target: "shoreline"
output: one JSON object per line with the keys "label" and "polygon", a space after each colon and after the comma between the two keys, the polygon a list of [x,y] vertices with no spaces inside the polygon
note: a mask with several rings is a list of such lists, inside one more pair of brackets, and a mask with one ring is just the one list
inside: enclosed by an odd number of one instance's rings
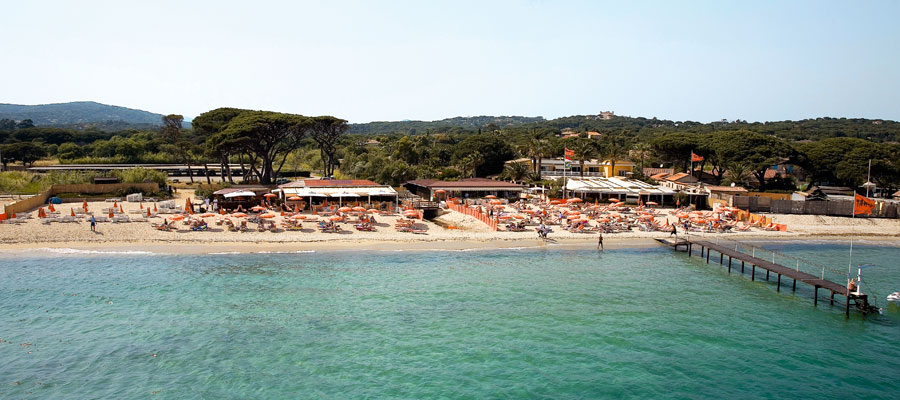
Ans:
{"label": "shoreline", "polygon": [[[57,255],[68,254],[188,254],[192,255],[259,254],[359,251],[463,251],[521,249],[566,249],[579,250],[596,249],[597,244],[596,235],[589,238],[562,238],[546,241],[535,238],[499,238],[488,240],[446,239],[395,240],[349,239],[315,240],[283,242],[261,241],[241,241],[235,242],[219,241],[149,240],[132,241],[127,240],[98,242],[78,241],[25,242],[6,244],[0,252],[0,256],[47,249],[49,254]],[[809,234],[786,236],[782,235],[691,235],[712,239],[719,238],[756,242],[803,242],[822,241],[843,244],[849,239],[849,235]],[[636,248],[649,248],[662,246],[654,239],[663,235],[631,237],[617,237],[608,234],[604,238],[604,249],[609,250]],[[900,246],[894,235],[853,235],[854,239],[867,242],[876,242],[878,246]]]}

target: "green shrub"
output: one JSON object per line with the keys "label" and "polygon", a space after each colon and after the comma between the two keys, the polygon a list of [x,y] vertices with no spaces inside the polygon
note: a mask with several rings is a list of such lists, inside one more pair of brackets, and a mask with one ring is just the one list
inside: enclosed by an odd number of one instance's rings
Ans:
{"label": "green shrub", "polygon": [[133,168],[133,169],[113,171],[112,175],[118,178],[123,183],[135,183],[154,182],[161,186],[166,185],[167,176],[164,172],[142,168]]}

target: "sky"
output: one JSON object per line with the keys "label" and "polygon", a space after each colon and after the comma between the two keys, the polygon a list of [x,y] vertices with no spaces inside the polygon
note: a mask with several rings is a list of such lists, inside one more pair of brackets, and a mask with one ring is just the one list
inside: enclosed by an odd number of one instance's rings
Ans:
{"label": "sky", "polygon": [[0,103],[37,104],[87,100],[167,114],[181,114],[189,118],[218,107],[235,107],[311,115],[333,115],[354,122],[439,119],[458,116],[509,115],[556,117],[613,111],[618,115],[706,122],[724,120],[768,121],[822,117],[855,117],[900,120],[900,2],[896,1],[418,1],[79,1],[7,1],[0,30]]}

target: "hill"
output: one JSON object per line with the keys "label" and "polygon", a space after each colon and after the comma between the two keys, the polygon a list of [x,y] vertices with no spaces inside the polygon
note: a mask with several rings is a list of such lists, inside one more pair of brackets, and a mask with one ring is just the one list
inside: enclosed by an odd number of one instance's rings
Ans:
{"label": "hill", "polygon": [[77,129],[86,129],[93,128],[101,130],[114,130],[147,128],[161,125],[162,115],[145,111],[87,101],[36,105],[0,104],[0,119],[10,119],[20,121],[26,119],[32,120],[35,126],[55,127]]}
{"label": "hill", "polygon": [[546,121],[543,117],[503,116],[477,116],[473,117],[456,117],[433,121],[379,121],[366,123],[350,124],[350,133],[357,134],[381,134],[396,133],[409,134],[424,133],[430,130],[442,132],[456,130],[476,130],[480,128],[494,127],[499,129],[531,123],[537,123]]}

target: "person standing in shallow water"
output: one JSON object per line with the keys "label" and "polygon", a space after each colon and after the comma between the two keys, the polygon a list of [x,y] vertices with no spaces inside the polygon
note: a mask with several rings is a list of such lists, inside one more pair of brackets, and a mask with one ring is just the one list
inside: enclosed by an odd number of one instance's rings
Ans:
{"label": "person standing in shallow water", "polygon": [[603,242],[603,238],[602,231],[599,235],[598,240],[598,250],[604,250]]}

